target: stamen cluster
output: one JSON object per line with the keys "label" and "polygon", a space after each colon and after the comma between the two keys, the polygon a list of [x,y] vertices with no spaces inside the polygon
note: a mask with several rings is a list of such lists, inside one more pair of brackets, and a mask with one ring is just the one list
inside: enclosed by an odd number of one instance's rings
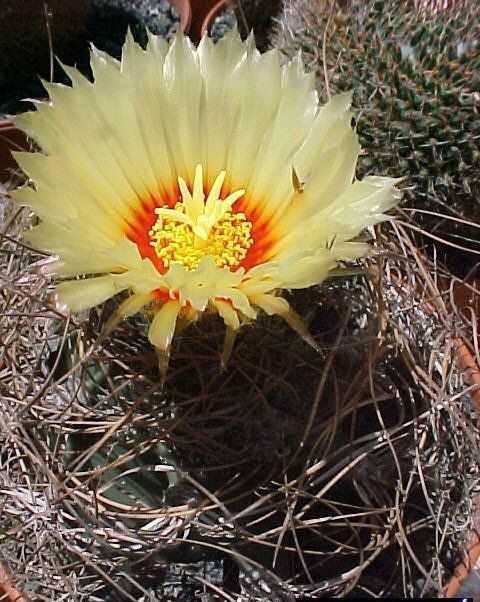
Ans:
{"label": "stamen cluster", "polygon": [[[181,264],[191,271],[197,267],[202,257],[208,255],[212,257],[218,267],[232,269],[238,266],[245,257],[253,241],[251,237],[252,224],[247,219],[244,213],[240,212],[226,211],[221,218],[211,229],[207,241],[199,240],[193,231],[191,225],[179,221],[172,210],[171,215],[159,215],[158,219],[149,232],[151,239],[150,244],[154,249],[157,255],[162,261],[165,268],[176,262]],[[175,206],[175,212],[185,213],[183,202],[178,202]]]}

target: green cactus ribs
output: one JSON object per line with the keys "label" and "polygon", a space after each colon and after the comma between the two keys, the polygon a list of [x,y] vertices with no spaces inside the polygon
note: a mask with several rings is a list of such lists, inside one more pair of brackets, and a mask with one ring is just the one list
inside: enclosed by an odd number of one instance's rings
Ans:
{"label": "green cactus ribs", "polygon": [[[358,112],[358,131],[365,154],[360,160],[357,172],[360,178],[376,170],[391,176],[406,176],[405,206],[421,211],[409,214],[416,224],[432,236],[419,236],[419,242],[432,252],[435,245],[438,256],[454,273],[463,276],[477,263],[479,255],[457,248],[462,247],[480,252],[479,228],[455,220],[479,222],[480,213],[480,3],[476,0],[451,3],[448,9],[429,14],[402,0],[351,0],[345,10],[337,8],[331,18],[327,0],[318,0],[313,3],[300,0],[285,11],[283,26],[277,33],[277,43],[288,56],[301,49],[308,63],[317,68],[321,93],[325,94],[322,54],[324,33],[327,26],[326,62],[331,93],[354,89],[354,107]],[[423,210],[446,216],[431,215]]]}

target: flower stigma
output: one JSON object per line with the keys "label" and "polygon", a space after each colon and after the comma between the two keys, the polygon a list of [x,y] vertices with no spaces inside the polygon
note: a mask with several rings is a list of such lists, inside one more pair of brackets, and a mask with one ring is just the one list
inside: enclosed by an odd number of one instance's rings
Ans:
{"label": "flower stigma", "polygon": [[224,200],[219,197],[226,173],[225,171],[220,172],[213,184],[206,201],[203,189],[203,171],[201,165],[197,165],[191,193],[183,177],[177,177],[182,198],[173,209],[164,207],[156,208],[157,220],[149,231],[150,243],[166,269],[173,263],[180,263],[189,271],[195,270],[203,256],[211,256],[218,267],[234,270],[246,256],[249,249],[254,242],[251,235],[252,225],[244,213],[232,211],[232,205],[246,192],[241,189],[230,194]]}

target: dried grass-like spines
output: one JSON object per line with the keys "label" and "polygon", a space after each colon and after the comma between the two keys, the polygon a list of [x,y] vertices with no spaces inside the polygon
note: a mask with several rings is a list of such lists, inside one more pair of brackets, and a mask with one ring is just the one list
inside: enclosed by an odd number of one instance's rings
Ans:
{"label": "dried grass-like spines", "polygon": [[[448,575],[449,550],[462,549],[463,523],[472,520],[466,497],[459,496],[464,483],[474,478],[476,419],[459,393],[464,390],[454,371],[449,340],[452,320],[468,334],[467,328],[449,305],[449,293],[435,290],[435,269],[410,242],[408,231],[399,226],[377,232],[384,252],[369,260],[370,279],[339,280],[319,289],[295,293],[288,299],[304,317],[321,348],[320,355],[302,344],[278,322],[262,319],[257,329],[245,329],[240,336],[230,371],[219,375],[217,356],[222,324],[212,314],[202,326],[203,335],[185,330],[176,343],[172,366],[163,390],[159,386],[154,357],[145,337],[131,336],[143,329],[132,317],[107,341],[92,347],[104,317],[94,310],[80,331],[76,324],[56,326],[59,315],[43,312],[46,284],[40,273],[26,273],[22,262],[32,261],[10,242],[10,265],[1,274],[14,284],[3,299],[2,332],[15,321],[16,348],[9,342],[2,373],[2,419],[8,412],[11,427],[1,449],[18,449],[18,459],[10,458],[6,515],[14,517],[19,508],[19,483],[12,468],[22,464],[36,497],[56,510],[36,526],[39,533],[49,524],[59,556],[44,553],[41,564],[27,545],[32,532],[19,523],[9,546],[19,546],[30,560],[30,575],[51,565],[54,584],[101,598],[108,586],[117,597],[128,587],[123,574],[133,553],[139,561],[128,577],[135,590],[149,570],[161,575],[166,565],[149,561],[153,547],[170,557],[169,564],[194,557],[182,556],[182,544],[192,545],[197,555],[219,554],[227,541],[230,561],[241,567],[241,584],[253,595],[266,585],[303,594],[360,592],[366,587],[386,596],[386,584],[370,579],[387,567],[393,577],[391,592],[409,594],[423,575],[409,551],[409,544],[424,570]],[[333,537],[342,542],[344,578],[331,587],[333,554],[327,539]],[[138,486],[144,482],[158,463],[156,494],[167,496],[154,507]],[[445,490],[450,501],[441,514],[431,515],[425,497],[434,505]],[[54,441],[67,441],[73,433],[80,447],[73,453]],[[102,461],[81,466],[77,462],[86,451]],[[58,477],[70,466],[73,473],[60,491]],[[106,552],[113,555],[110,575],[102,569]],[[164,476],[179,476],[175,486],[167,488]],[[67,335],[59,362],[55,359],[65,331]],[[68,556],[68,575],[57,558]],[[284,583],[293,568],[297,571],[294,582]],[[220,576],[214,585],[229,593]],[[310,585],[304,566],[318,581]],[[249,584],[256,569],[261,583]],[[157,520],[152,531],[140,528]],[[161,440],[171,455],[156,447]],[[367,542],[380,533],[374,547]],[[125,527],[112,526],[113,517]],[[446,312],[435,300],[439,294]],[[33,450],[22,460],[21,451]],[[17,372],[14,359],[24,368]],[[8,235],[16,239],[19,228]],[[190,583],[200,583],[200,573]]]}

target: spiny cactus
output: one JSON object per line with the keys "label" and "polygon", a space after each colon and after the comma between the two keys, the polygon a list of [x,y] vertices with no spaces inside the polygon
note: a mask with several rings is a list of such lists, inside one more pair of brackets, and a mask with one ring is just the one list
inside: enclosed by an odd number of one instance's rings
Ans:
{"label": "spiny cactus", "polygon": [[[391,176],[406,176],[406,205],[455,217],[477,221],[480,214],[480,3],[476,0],[451,3],[450,8],[429,16],[403,0],[350,0],[344,10],[326,0],[295,0],[287,3],[273,43],[290,56],[301,50],[307,62],[318,71],[320,93],[326,96],[325,75],[326,70],[331,93],[354,89],[354,106],[358,113],[358,132],[366,155],[360,158],[358,175],[362,176],[376,169]],[[420,213],[416,217],[423,228],[453,244],[474,247],[479,231],[458,222]],[[442,256],[457,273],[465,273],[479,257],[474,255],[458,257],[451,246],[438,245]]]}
{"label": "spiny cactus", "polygon": [[436,14],[442,11],[450,9],[458,3],[462,2],[462,0],[413,0],[414,5],[417,10],[421,11],[425,11],[431,13]]}

